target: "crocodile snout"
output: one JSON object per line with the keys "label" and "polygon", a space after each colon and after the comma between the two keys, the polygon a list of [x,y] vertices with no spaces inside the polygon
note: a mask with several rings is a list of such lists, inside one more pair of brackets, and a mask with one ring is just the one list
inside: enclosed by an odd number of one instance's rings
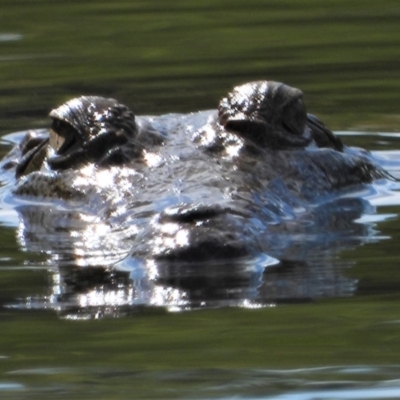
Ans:
{"label": "crocodile snout", "polygon": [[154,245],[153,250],[154,258],[159,261],[201,263],[206,262],[220,262],[250,256],[254,250],[254,242],[250,245],[246,231],[246,223],[242,216],[235,214],[231,209],[216,205],[183,205],[162,211],[154,225],[153,238]]}

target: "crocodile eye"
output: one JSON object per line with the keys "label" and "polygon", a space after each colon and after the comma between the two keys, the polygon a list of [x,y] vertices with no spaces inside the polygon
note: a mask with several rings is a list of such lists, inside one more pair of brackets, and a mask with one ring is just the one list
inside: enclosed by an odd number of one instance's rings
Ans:
{"label": "crocodile eye", "polygon": [[79,135],[73,127],[66,122],[55,118],[52,123],[50,131],[50,145],[58,154],[64,153],[75,145],[79,141],[78,139]]}
{"label": "crocodile eye", "polygon": [[307,115],[305,107],[302,99],[298,99],[292,103],[291,103],[284,108],[282,112],[282,124],[290,133],[298,135],[302,135],[306,126],[307,120]]}
{"label": "crocodile eye", "polygon": [[61,125],[59,120],[57,119],[53,119],[52,123],[51,128],[52,129],[56,132],[58,132],[60,128],[60,124]]}

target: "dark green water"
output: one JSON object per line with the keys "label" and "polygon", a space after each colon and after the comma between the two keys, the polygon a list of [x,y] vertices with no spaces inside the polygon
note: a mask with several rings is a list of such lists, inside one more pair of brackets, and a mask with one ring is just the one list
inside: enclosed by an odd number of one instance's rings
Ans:
{"label": "dark green water", "polygon": [[[345,143],[379,151],[400,149],[400,140],[395,136],[377,136],[375,132],[398,132],[400,127],[400,8],[397,1],[344,0],[306,1],[178,1],[76,1],[2,0],[0,8],[0,134],[47,126],[47,112],[55,106],[76,95],[93,94],[115,97],[128,105],[138,114],[157,114],[214,108],[221,97],[236,84],[259,79],[283,81],[304,91],[308,109],[319,116],[334,130],[371,132],[365,135],[344,137]],[[158,310],[140,310],[125,318],[94,321],[64,321],[54,311],[13,309],[4,306],[29,296],[44,294],[50,285],[50,274],[45,267],[39,269],[44,255],[20,251],[15,226],[0,226],[0,397],[36,399],[219,398],[314,398],[385,398],[400,398],[400,298],[399,204],[377,208],[376,240],[340,254],[343,261],[354,265],[346,270],[346,276],[357,281],[355,296],[253,310],[243,309],[217,309],[174,314]]]}

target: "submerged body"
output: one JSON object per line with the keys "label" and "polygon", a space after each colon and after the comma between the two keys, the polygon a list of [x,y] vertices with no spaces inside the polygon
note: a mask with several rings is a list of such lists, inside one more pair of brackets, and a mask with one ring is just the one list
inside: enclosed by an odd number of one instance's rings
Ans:
{"label": "submerged body", "polygon": [[[65,128],[60,134],[59,121],[68,121],[75,106],[70,102],[49,114],[55,120],[52,133],[35,135],[14,149],[2,163],[7,172],[14,196],[29,200],[30,205],[17,207],[24,222],[23,235],[26,247],[47,252],[56,257],[59,266],[113,267],[129,271],[133,280],[146,281],[146,290],[152,285],[173,288],[201,302],[204,295],[202,285],[208,287],[208,296],[214,296],[221,279],[230,282],[232,296],[247,297],[249,292],[268,290],[260,283],[268,265],[279,265],[311,271],[314,257],[316,263],[340,241],[345,246],[350,244],[348,233],[355,237],[360,236],[364,226],[354,223],[369,207],[359,194],[370,182],[388,178],[388,174],[378,166],[367,152],[349,149],[314,117],[306,114],[299,91],[277,83],[257,82],[237,88],[226,98],[222,100],[218,111],[206,111],[187,115],[173,114],[158,117],[136,118],[129,114],[129,124],[119,124],[118,130],[107,127],[102,116],[109,115],[108,106],[115,107],[116,101],[93,98],[88,102],[102,108],[90,113],[83,107],[78,117],[89,123],[72,126],[74,138],[69,140]],[[93,136],[79,130],[89,125]],[[15,185],[11,176],[15,170],[19,178]],[[269,283],[269,293],[279,297]],[[82,106],[88,98],[82,98],[77,102]]]}

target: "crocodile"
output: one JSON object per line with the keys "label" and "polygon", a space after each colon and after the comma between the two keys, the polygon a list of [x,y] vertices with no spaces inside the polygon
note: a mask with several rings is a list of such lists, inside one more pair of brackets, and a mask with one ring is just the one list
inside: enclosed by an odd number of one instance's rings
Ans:
{"label": "crocodile", "polygon": [[[390,176],[367,151],[348,147],[315,116],[307,113],[301,91],[278,82],[260,81],[237,86],[221,100],[217,110],[138,117],[116,100],[93,96],[83,96],[69,101],[50,112],[51,128],[47,131],[29,132],[1,162],[3,181],[7,181],[15,208],[23,221],[21,237],[26,248],[47,253],[62,271],[84,267],[127,273],[131,280],[157,292],[159,287],[174,289],[201,304],[208,296],[215,297],[220,281],[229,282],[230,291],[243,300],[252,291],[263,292],[266,300],[265,273],[282,269],[311,270],[340,244],[342,248],[353,245],[349,237],[368,236],[367,227],[353,222],[366,212],[372,212],[370,204],[359,195],[361,190],[368,190],[371,183],[391,180]],[[275,293],[270,284],[268,293]],[[167,289],[165,296],[172,296]]]}

